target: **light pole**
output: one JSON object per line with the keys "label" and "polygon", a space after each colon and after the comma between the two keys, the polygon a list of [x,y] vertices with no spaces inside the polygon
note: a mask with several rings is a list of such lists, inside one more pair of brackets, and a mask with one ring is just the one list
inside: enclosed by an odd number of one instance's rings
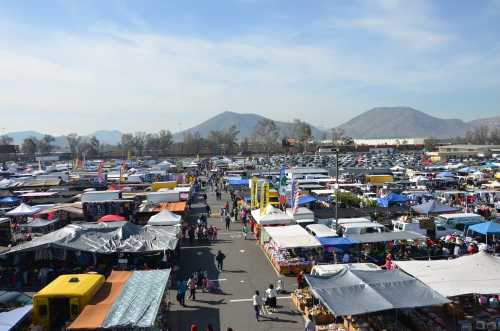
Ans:
{"label": "light pole", "polygon": [[339,150],[338,145],[335,150],[336,156],[336,181],[335,202],[335,230],[338,230],[338,213],[339,193]]}

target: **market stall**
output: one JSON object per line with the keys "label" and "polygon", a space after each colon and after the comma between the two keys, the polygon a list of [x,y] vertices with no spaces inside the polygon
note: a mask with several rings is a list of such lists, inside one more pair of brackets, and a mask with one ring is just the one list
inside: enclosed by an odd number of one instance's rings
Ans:
{"label": "market stall", "polygon": [[450,301],[414,278],[398,270],[392,271],[381,270],[373,265],[356,264],[348,267],[336,265],[320,274],[315,270],[315,275],[306,275],[305,279],[309,287],[304,289],[296,290],[292,295],[292,301],[306,316],[311,315],[318,326],[318,330],[330,330],[340,327],[350,330],[412,330],[397,318],[397,314],[392,314],[392,318],[381,316],[384,312],[446,304]]}
{"label": "market stall", "polygon": [[294,224],[294,218],[286,213],[275,207],[268,205],[262,213],[260,209],[255,209],[251,211],[251,217],[249,221],[250,228],[255,234],[257,239],[259,238],[262,228],[268,226],[280,226]]}
{"label": "market stall", "polygon": [[305,229],[298,225],[290,225],[286,226],[264,227],[260,240],[261,246],[272,264],[279,273],[286,274],[296,274],[302,271],[310,271],[313,264],[321,259],[322,254],[321,243],[314,237],[308,233]]}

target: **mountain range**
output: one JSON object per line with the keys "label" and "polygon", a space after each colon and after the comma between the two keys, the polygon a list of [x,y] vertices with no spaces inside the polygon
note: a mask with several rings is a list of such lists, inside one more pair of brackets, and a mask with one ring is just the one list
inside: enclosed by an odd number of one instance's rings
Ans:
{"label": "mountain range", "polygon": [[[212,131],[228,129],[231,125],[235,125],[239,131],[238,138],[240,141],[246,138],[249,138],[253,135],[255,127],[260,120],[266,119],[265,117],[255,114],[243,114],[234,112],[226,111],[215,116],[207,120],[192,128],[174,134],[174,140],[178,141],[182,141],[184,134],[198,132],[201,136],[206,137]],[[289,122],[274,121],[280,133],[280,137],[291,135],[293,130],[293,123]],[[325,131],[311,125],[311,131],[313,136],[320,137]]]}
{"label": "mountain range", "polygon": [[[435,117],[418,110],[407,107],[377,107],[364,112],[339,126],[344,131],[345,135],[355,138],[402,138],[417,137],[424,138],[428,137],[443,138],[463,136],[467,130],[483,125],[500,128],[500,116],[473,120],[468,122],[458,119],[444,119]],[[226,111],[215,116],[189,129],[174,134],[174,141],[182,141],[184,134],[198,132],[205,138],[212,131],[227,129],[232,125],[236,126],[239,131],[238,137],[239,141],[251,137],[257,123],[266,117],[256,114],[245,114]],[[102,144],[116,144],[120,142],[122,133],[117,130],[99,130],[84,137],[96,136]],[[19,131],[5,134],[14,139],[14,144],[22,144],[23,140],[29,137],[42,138],[43,134],[36,131]],[[293,122],[274,121],[280,132],[280,137],[291,135],[293,128]],[[311,126],[312,135],[317,138],[330,137],[329,130]],[[60,147],[67,148],[66,136],[62,135],[55,137],[55,144]]]}

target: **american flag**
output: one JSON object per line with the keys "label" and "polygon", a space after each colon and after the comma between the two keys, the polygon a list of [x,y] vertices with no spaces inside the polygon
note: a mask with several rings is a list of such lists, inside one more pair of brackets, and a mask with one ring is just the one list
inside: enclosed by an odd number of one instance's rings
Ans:
{"label": "american flag", "polygon": [[294,200],[293,210],[293,214],[295,214],[296,213],[299,206],[299,200],[301,196],[300,188],[299,190],[298,187],[295,191]]}

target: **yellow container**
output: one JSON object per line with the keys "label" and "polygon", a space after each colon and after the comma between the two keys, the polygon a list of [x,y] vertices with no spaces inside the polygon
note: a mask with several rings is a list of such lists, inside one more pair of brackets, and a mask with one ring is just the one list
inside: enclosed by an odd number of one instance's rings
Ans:
{"label": "yellow container", "polygon": [[163,182],[155,182],[151,184],[151,187],[152,191],[157,191],[161,189],[174,189],[177,185],[176,181],[167,181]]}
{"label": "yellow container", "polygon": [[392,175],[368,175],[367,177],[366,175],[367,184],[377,185],[381,185],[385,183],[390,183],[394,181],[394,179]]}
{"label": "yellow container", "polygon": [[58,328],[66,322],[75,319],[94,296],[101,287],[105,280],[104,276],[96,274],[71,274],[67,275],[61,275],[33,296],[33,323],[40,325],[46,330],[52,330]]}

